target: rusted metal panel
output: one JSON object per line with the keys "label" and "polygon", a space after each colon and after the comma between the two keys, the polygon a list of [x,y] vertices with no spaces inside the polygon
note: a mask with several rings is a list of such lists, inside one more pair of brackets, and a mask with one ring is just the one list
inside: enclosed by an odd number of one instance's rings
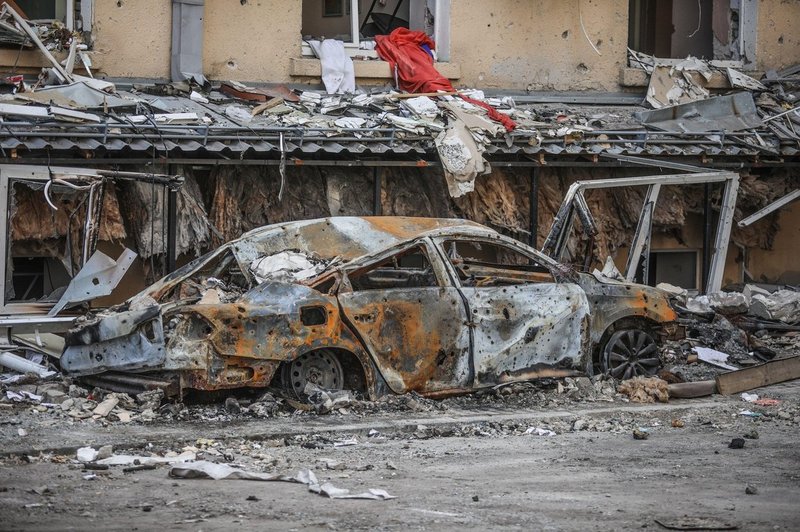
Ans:
{"label": "rusted metal panel", "polygon": [[469,338],[463,304],[455,288],[432,287],[356,292],[338,295],[343,311],[366,344],[386,382],[394,392],[403,393],[411,390],[424,391],[466,387],[469,382]]}
{"label": "rusted metal panel", "polygon": [[497,287],[465,287],[461,289],[469,305],[474,333],[474,358],[476,386],[495,384],[500,374],[507,373],[512,374],[538,365],[561,366],[576,366],[582,354],[583,322],[590,309],[584,293],[579,286],[572,284],[540,283]]}

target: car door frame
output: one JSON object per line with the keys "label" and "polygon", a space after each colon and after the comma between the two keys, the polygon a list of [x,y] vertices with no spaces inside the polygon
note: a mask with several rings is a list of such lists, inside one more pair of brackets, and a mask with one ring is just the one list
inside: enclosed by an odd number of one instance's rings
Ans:
{"label": "car door frame", "polygon": [[460,292],[469,317],[470,339],[470,363],[473,373],[472,388],[481,387],[485,385],[478,374],[477,348],[475,334],[477,324],[474,320],[474,310],[471,306],[470,299],[465,293],[458,273],[449,258],[444,243],[455,240],[459,240],[468,243],[482,242],[488,244],[506,246],[535,261],[540,265],[548,270],[553,278],[552,283],[543,284],[570,285],[574,286],[574,293],[581,297],[581,305],[585,312],[581,323],[578,341],[580,345],[580,353],[582,357],[586,356],[585,350],[589,336],[589,307],[585,292],[561,265],[548,257],[542,255],[532,248],[510,238],[494,233],[479,234],[467,233],[456,233],[454,234],[440,235],[432,238],[434,246],[452,282]]}
{"label": "car door frame", "polygon": [[[420,237],[376,254],[359,258],[341,269],[339,284],[336,295],[342,320],[357,337],[390,388],[395,392],[402,393],[413,390],[421,392],[442,392],[448,390],[462,390],[468,388],[473,380],[472,355],[472,339],[467,323],[469,317],[463,304],[463,296],[458,288],[454,285],[436,246],[429,237]],[[354,316],[351,316],[342,297],[347,294],[356,293],[349,284],[349,276],[356,272],[367,269],[374,265],[395,255],[400,254],[416,247],[420,247],[424,250],[437,282],[436,288],[442,291],[450,291],[458,300],[458,313],[449,318],[451,321],[458,318],[462,331],[458,334],[466,336],[462,355],[455,355],[448,353],[447,357],[460,357],[466,359],[460,362],[467,365],[466,374],[463,379],[463,385],[455,385],[451,387],[439,387],[435,389],[421,389],[419,379],[409,379],[405,382],[395,369],[384,363],[385,357],[380,356],[372,342],[367,339],[362,331],[354,322]],[[417,384],[410,386],[405,384],[414,382]],[[452,360],[453,364],[460,360]],[[383,290],[374,290],[375,293]]]}

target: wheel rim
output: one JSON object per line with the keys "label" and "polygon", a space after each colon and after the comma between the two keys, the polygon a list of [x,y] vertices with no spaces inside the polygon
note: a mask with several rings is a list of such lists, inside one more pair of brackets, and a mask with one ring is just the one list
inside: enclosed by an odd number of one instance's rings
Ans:
{"label": "wheel rim", "polygon": [[341,390],[343,386],[343,374],[341,365],[337,357],[331,352],[327,350],[320,350],[308,353],[292,361],[287,367],[285,385],[294,392],[297,397],[303,399],[307,397],[305,390],[306,384],[310,383],[327,390]]}
{"label": "wheel rim", "polygon": [[603,370],[615,378],[623,380],[640,375],[652,375],[656,373],[661,364],[658,351],[658,345],[651,335],[643,330],[631,329],[616,332],[610,338],[604,350],[603,365]]}

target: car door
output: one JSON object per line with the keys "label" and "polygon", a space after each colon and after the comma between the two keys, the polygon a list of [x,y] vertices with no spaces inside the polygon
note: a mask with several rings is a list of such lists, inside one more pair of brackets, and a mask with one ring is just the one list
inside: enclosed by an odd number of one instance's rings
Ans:
{"label": "car door", "polygon": [[347,271],[338,291],[338,300],[346,320],[360,336],[390,388],[397,393],[412,391],[427,392],[450,389],[461,389],[468,386],[471,378],[469,333],[466,323],[466,311],[459,292],[451,283],[441,260],[429,240],[423,240],[383,255]]}
{"label": "car door", "polygon": [[522,248],[498,238],[470,238],[437,238],[437,244],[451,275],[457,280],[468,307],[473,331],[473,359],[476,387],[497,383],[503,374],[510,378],[528,371],[545,367],[578,365],[581,360],[583,341],[587,332],[588,303],[585,293],[577,284],[557,282],[543,259],[536,260],[535,255],[523,253]]}

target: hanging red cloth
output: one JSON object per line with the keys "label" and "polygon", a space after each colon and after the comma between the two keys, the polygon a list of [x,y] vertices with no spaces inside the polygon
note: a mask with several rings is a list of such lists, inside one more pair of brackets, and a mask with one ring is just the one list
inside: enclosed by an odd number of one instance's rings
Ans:
{"label": "hanging red cloth", "polygon": [[412,31],[406,28],[397,28],[387,36],[379,35],[375,36],[376,46],[376,51],[381,58],[389,63],[392,73],[397,69],[399,88],[411,93],[420,93],[441,91],[454,92],[455,90],[447,78],[443,76],[435,69],[433,59],[423,46],[427,46],[431,50],[435,49],[435,42],[422,31]]}
{"label": "hanging red cloth", "polygon": [[488,103],[468,97],[462,94],[460,96],[465,102],[484,108],[487,112],[488,117],[493,120],[500,122],[505,128],[509,132],[513,131],[516,127],[516,123],[507,115],[501,113]]}

